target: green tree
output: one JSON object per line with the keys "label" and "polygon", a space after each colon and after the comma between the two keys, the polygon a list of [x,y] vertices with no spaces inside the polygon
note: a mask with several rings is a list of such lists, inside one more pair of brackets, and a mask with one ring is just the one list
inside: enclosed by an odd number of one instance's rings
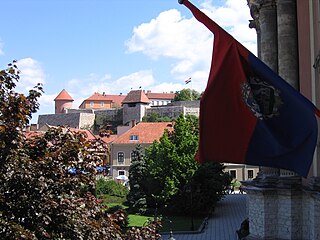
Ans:
{"label": "green tree", "polygon": [[147,204],[145,190],[145,178],[147,169],[145,160],[142,152],[142,148],[140,144],[138,144],[133,152],[132,156],[133,156],[129,170],[129,181],[130,191],[128,195],[127,194],[127,199],[129,206],[129,210],[133,212],[145,213],[147,210]]}
{"label": "green tree", "polygon": [[225,167],[220,163],[209,162],[201,165],[193,177],[191,184],[191,190],[193,193],[193,203],[192,208],[193,206],[193,211],[206,211],[216,204],[216,202],[220,200],[224,195],[227,188],[230,184],[231,178],[229,174],[223,171]]}
{"label": "green tree", "polygon": [[185,101],[200,100],[201,96],[201,94],[195,90],[191,89],[183,89],[179,91],[176,91],[174,101]]}
{"label": "green tree", "polygon": [[[22,130],[28,123],[32,115],[39,107],[37,99],[41,95],[42,87],[38,84],[27,96],[15,92],[14,89],[19,78],[19,72],[15,63],[10,64],[7,70],[0,71],[0,230],[0,239],[137,239],[132,236],[147,236],[155,233],[155,228],[142,229],[139,233],[134,228],[127,233],[133,237],[126,237],[119,227],[123,225],[126,218],[125,213],[120,210],[110,216],[102,211],[102,206],[94,195],[95,175],[95,164],[101,164],[100,156],[91,151],[93,147],[90,142],[87,142],[84,135],[80,133],[75,133],[58,128],[51,129],[42,136],[27,139]],[[75,174],[67,171],[72,168],[77,169]],[[82,191],[83,186],[88,186],[88,191]]]}
{"label": "green tree", "polygon": [[148,196],[149,204],[153,206],[156,202],[161,207],[169,204],[172,198],[178,194],[181,190],[191,179],[198,166],[194,159],[194,157],[197,147],[198,142],[197,125],[192,125],[196,122],[191,121],[192,117],[185,117],[181,114],[178,118],[174,126],[174,132],[168,132],[167,130],[158,142],[154,142],[146,151],[146,156],[145,156],[148,168],[148,174],[147,178],[148,188]]}
{"label": "green tree", "polygon": [[142,121],[145,122],[169,122],[173,120],[168,117],[160,117],[159,113],[155,112],[151,112],[150,115],[147,115],[142,118]]}
{"label": "green tree", "polygon": [[[156,203],[161,208],[165,208],[171,211],[179,211],[190,212],[190,208],[197,210],[206,211],[216,203],[223,196],[225,188],[230,182],[229,175],[223,172],[223,165],[219,163],[211,163],[199,165],[194,159],[198,146],[199,126],[197,117],[191,116],[181,116],[176,119],[173,132],[166,131],[159,141],[155,141],[150,147],[146,149],[145,157],[147,169],[145,177],[147,201],[149,207],[155,207]],[[191,195],[192,200],[188,201]]]}
{"label": "green tree", "polygon": [[178,176],[179,172],[176,171],[178,162],[177,160],[179,156],[177,154],[174,146],[169,137],[170,133],[166,131],[162,137],[160,138],[159,142],[154,142],[146,151],[146,156],[145,156],[148,169],[148,173],[146,179],[146,183],[148,205],[150,207],[156,207],[157,204],[160,208],[164,206],[168,203],[172,196],[176,194],[179,190],[178,181]]}

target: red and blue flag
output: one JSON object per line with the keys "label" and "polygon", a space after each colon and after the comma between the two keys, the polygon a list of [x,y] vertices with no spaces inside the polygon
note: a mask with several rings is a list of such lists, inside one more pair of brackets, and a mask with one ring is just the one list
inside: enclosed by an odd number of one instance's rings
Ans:
{"label": "red and blue flag", "polygon": [[200,163],[209,161],[255,165],[285,169],[293,171],[302,176],[307,177],[312,162],[318,135],[316,113],[319,117],[319,111],[311,102],[292,87],[212,20],[187,0],[179,1],[189,8],[197,20],[204,24],[214,35],[214,42],[211,66],[207,86],[200,102],[200,139],[198,151],[196,158]]}

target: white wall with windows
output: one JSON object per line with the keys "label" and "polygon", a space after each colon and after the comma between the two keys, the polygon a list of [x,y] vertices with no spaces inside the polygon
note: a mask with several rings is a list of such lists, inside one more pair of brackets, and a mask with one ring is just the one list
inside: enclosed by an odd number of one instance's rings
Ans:
{"label": "white wall with windows", "polygon": [[237,180],[238,181],[243,181],[250,180],[254,179],[257,175],[259,171],[259,167],[255,166],[248,165],[242,164],[238,164],[224,163],[225,169],[224,171],[228,173],[232,176],[232,178]]}
{"label": "white wall with windows", "polygon": [[150,106],[162,106],[167,105],[172,102],[171,101],[171,100],[156,99],[152,99],[151,101],[150,99]]}

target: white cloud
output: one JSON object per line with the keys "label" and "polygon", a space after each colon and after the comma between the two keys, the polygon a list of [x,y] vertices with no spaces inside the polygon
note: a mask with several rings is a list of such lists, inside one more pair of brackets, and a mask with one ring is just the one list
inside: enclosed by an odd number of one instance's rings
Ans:
{"label": "white cloud", "polygon": [[[43,68],[42,67],[41,63],[34,59],[30,58],[26,58],[18,60],[16,64],[21,73],[19,82],[17,84],[15,91],[21,93],[26,94],[39,83],[44,84],[46,76]],[[50,107],[50,112],[54,112],[54,104],[53,100],[55,96],[43,94],[38,100],[40,105],[40,109],[38,113],[33,114],[31,122],[36,122],[38,115],[41,113],[45,114]]]}
{"label": "white cloud", "polygon": [[[171,9],[161,13],[155,18],[149,21],[136,26],[133,30],[131,38],[127,40],[126,44],[128,53],[141,53],[153,60],[164,61],[167,59],[175,60],[171,66],[170,73],[172,78],[166,82],[161,79],[156,80],[152,70],[137,70],[137,71],[118,78],[113,78],[110,74],[100,75],[92,73],[80,78],[71,79],[67,82],[65,87],[74,100],[73,107],[78,107],[82,101],[90,96],[95,92],[105,92],[108,94],[117,94],[121,93],[126,94],[132,89],[137,89],[141,86],[142,89],[154,92],[174,92],[186,88],[192,88],[200,92],[204,91],[206,86],[211,62],[213,35],[204,25],[200,23],[193,17],[182,16],[181,12],[176,9]],[[199,7],[210,17],[253,52],[256,53],[256,35],[255,30],[249,29],[248,25],[250,17],[249,11],[246,0],[232,0],[220,1],[226,3],[222,6],[214,6],[210,0],[206,0]],[[33,86],[36,81],[30,81],[37,79],[44,79],[44,74],[39,71],[37,75],[37,67],[21,69],[23,73],[24,71],[26,82]],[[41,104],[49,107],[54,105],[53,100],[59,92],[54,95],[44,95],[40,100]],[[32,59],[26,59],[22,62],[27,66],[41,66]],[[192,82],[187,85],[184,84],[184,79],[191,77]]]}
{"label": "white cloud", "polygon": [[[17,61],[16,65],[20,71],[20,79],[16,87],[15,91],[21,93],[26,94],[39,83],[43,84],[45,83],[46,75],[41,63],[34,59],[30,58],[25,58]],[[39,114],[44,114],[48,113],[48,108],[52,113],[54,110],[54,104],[53,100],[55,96],[43,94],[38,100],[40,106],[39,113],[33,114],[31,122],[34,123],[36,122]]]}
{"label": "white cloud", "polygon": [[[83,100],[89,97],[96,92],[110,94],[114,94],[116,95],[121,93],[126,94],[132,89],[140,89],[138,88],[146,89],[151,86],[155,83],[152,70],[141,70],[136,72],[123,76],[117,79],[112,79],[110,74],[104,74],[103,76],[93,73],[90,74],[86,77],[79,79],[74,78],[67,82],[66,89],[73,98],[75,100],[72,107],[77,108],[83,101]],[[59,94],[57,93],[52,99]]]}
{"label": "white cloud", "polygon": [[151,92],[163,93],[162,92],[166,93],[179,91],[184,88],[184,84],[175,83],[171,83],[166,82],[156,85],[152,86]]}
{"label": "white cloud", "polygon": [[130,91],[131,87],[132,89],[136,89],[140,88],[145,89],[152,85],[155,81],[151,70],[142,70],[122,77],[118,79],[114,82],[114,87],[119,90],[126,92]]}
{"label": "white cloud", "polygon": [[227,0],[224,6],[216,7],[209,1],[204,2],[202,5],[205,9],[204,12],[222,27],[225,29],[236,39],[255,54],[256,54],[256,31],[248,27],[250,18],[251,19],[249,8],[245,0]]}
{"label": "white cloud", "polygon": [[[184,19],[179,11],[175,9],[170,9],[172,10],[165,11],[159,14],[157,18],[152,20],[148,23],[144,23],[139,26],[134,28],[132,37],[126,43],[129,52],[142,52],[155,60],[160,57],[168,57],[178,59],[190,59],[196,62],[205,52],[211,43],[206,40],[212,36],[205,28],[193,27],[195,20],[193,19]],[[203,47],[203,45],[207,45],[207,47]]]}
{"label": "white cloud", "polygon": [[46,94],[44,93],[39,99],[39,104],[40,102],[41,109],[50,109],[51,111],[46,113],[50,113],[54,112],[54,103],[53,98],[54,100],[57,95],[53,94]]}
{"label": "white cloud", "polygon": [[21,72],[20,77],[19,83],[17,85],[17,89],[15,89],[19,92],[26,93],[35,86],[39,83],[45,84],[45,74],[41,64],[37,61],[31,58],[25,58],[23,59],[18,60],[16,64]]}
{"label": "white cloud", "polygon": [[94,92],[98,92],[102,93],[103,91],[108,92],[110,88],[108,81],[111,77],[111,75],[107,74],[101,76],[95,73],[90,73],[89,75],[84,77],[80,79],[76,78],[74,78],[70,80],[66,83],[66,90],[71,92],[69,93],[74,95],[73,99],[74,98],[87,98],[93,94]]}
{"label": "white cloud", "polygon": [[[155,18],[148,22],[135,27],[131,38],[126,43],[127,48],[129,53],[141,52],[152,59],[167,58],[171,58],[176,60],[171,69],[172,79],[183,81],[187,77],[191,76],[193,80],[193,85],[192,87],[200,91],[204,90],[206,84],[211,62],[213,35],[205,26],[197,21],[194,17],[190,18],[183,17],[177,9],[172,9],[161,13]],[[225,29],[240,42],[246,47],[254,53],[256,53],[256,34],[254,29],[249,29],[248,25],[251,18],[247,5],[246,0],[227,0],[223,6],[214,6],[210,0],[206,0],[201,6],[201,10]],[[168,86],[171,84],[161,84],[160,86]]]}
{"label": "white cloud", "polygon": [[52,94],[48,95],[48,94],[43,93],[39,99],[38,100],[39,105],[40,103],[40,107],[36,114],[35,112],[35,114],[32,115],[31,123],[37,123],[38,117],[39,115],[46,114],[50,114],[54,113],[55,109],[54,102],[54,98],[58,95]]}

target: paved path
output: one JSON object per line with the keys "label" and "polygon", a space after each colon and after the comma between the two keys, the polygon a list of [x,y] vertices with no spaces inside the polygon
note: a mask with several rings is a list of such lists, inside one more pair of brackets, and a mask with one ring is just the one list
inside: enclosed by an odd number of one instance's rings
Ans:
{"label": "paved path", "polygon": [[[187,234],[177,234],[173,233],[175,239],[178,240],[236,240],[238,239],[235,232],[240,227],[241,223],[246,217],[246,194],[231,194],[233,195],[228,195],[222,200],[218,204],[212,216],[208,221],[207,225],[203,232],[199,233]],[[162,235],[162,239],[165,240],[169,238],[169,235]]]}

